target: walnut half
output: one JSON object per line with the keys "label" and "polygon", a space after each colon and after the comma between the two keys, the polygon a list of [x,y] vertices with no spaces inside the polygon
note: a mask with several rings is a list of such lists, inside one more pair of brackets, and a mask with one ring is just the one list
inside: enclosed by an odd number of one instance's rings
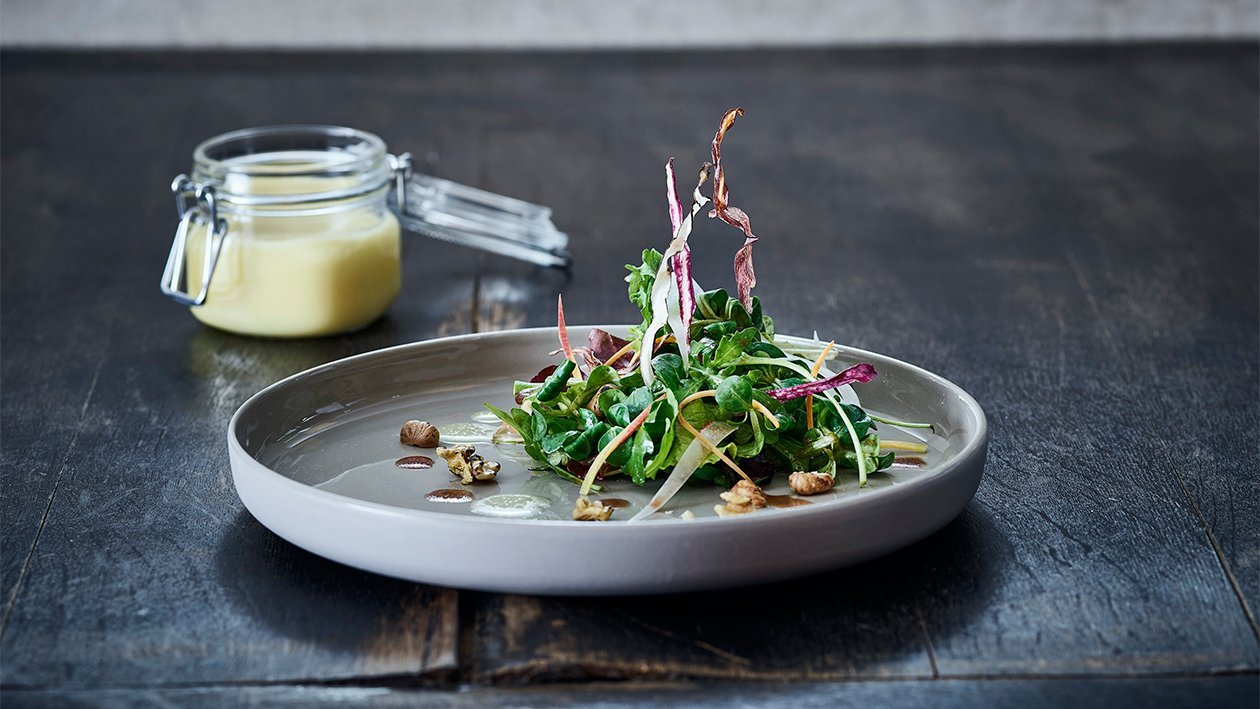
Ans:
{"label": "walnut half", "polygon": [[481,456],[475,454],[475,447],[471,445],[456,445],[449,448],[438,447],[435,452],[445,460],[451,472],[460,478],[462,484],[468,485],[478,482],[491,481],[495,479],[500,468],[500,463],[486,460]]}
{"label": "walnut half", "polygon": [[823,493],[831,489],[835,483],[835,478],[825,473],[798,471],[792,473],[789,477],[789,487],[798,494],[805,496]]}
{"label": "walnut half", "polygon": [[608,521],[614,509],[605,505],[601,502],[597,500],[593,502],[586,497],[578,497],[572,516],[575,521]]}
{"label": "walnut half", "polygon": [[407,445],[425,448],[433,448],[439,444],[439,431],[437,427],[427,421],[409,420],[402,427],[400,431],[400,442]]}
{"label": "walnut half", "polygon": [[721,517],[738,514],[744,514],[767,506],[767,499],[763,491],[755,484],[747,480],[741,480],[728,491],[720,494],[725,503],[714,507],[716,513]]}

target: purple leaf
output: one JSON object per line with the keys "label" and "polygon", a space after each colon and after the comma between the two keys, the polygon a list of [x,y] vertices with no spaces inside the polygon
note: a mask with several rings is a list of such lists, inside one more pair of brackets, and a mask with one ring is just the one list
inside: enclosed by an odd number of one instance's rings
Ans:
{"label": "purple leaf", "polygon": [[[677,337],[687,339],[695,305],[694,286],[691,271],[690,246],[685,247],[671,258],[673,275],[679,296],[680,311],[682,324],[682,333],[675,333]],[[683,218],[682,207],[676,191],[676,180],[672,156],[666,164],[667,196],[673,237],[677,235]],[[685,349],[688,343],[682,341],[679,347]]]}
{"label": "purple leaf", "polygon": [[[588,346],[591,353],[602,362],[605,362],[624,347],[629,342],[597,328],[592,328],[588,335]],[[633,352],[628,352],[609,365],[618,370],[629,364],[633,356]]]}
{"label": "purple leaf", "polygon": [[808,382],[781,389],[773,390],[766,392],[769,396],[779,401],[786,401],[809,395],[816,394],[848,384],[868,382],[875,377],[877,373],[873,366],[862,362],[826,379],[812,382]]}
{"label": "purple leaf", "polygon": [[724,169],[721,164],[720,145],[727,131],[732,127],[736,117],[744,115],[742,108],[733,108],[724,115],[712,144],[712,152],[714,168],[714,178],[712,195],[713,207],[709,214],[710,218],[718,217],[724,222],[742,231],[746,238],[744,244],[737,253],[734,262],[735,277],[739,301],[751,312],[752,308],[751,291],[756,282],[752,259],[752,249],[757,237],[753,234],[747,214],[735,206],[728,205],[729,191],[726,182]]}

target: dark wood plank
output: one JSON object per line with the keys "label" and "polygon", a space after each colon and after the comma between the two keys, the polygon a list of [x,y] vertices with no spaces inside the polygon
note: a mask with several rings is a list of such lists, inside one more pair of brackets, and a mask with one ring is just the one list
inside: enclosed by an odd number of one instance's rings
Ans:
{"label": "dark wood plank", "polygon": [[[1250,333],[1250,352],[1260,349],[1254,318],[1229,307],[1232,302],[1257,302],[1260,274],[1226,283],[1210,283],[1237,261],[1256,263],[1260,217],[1256,196],[1256,165],[1233,157],[1255,149],[1254,136],[1260,133],[1260,111],[1253,93],[1238,88],[1243,81],[1255,88],[1259,51],[1209,73],[1201,70],[1203,61],[1153,61],[1132,67],[1134,91],[1158,107],[1145,114],[1145,143],[1156,146],[1142,162],[1130,157],[1125,167],[1161,207],[1149,227],[1155,233],[1170,232],[1184,238],[1187,262],[1168,266],[1171,277],[1191,276],[1177,286],[1177,323],[1161,323],[1160,331],[1172,331],[1180,340],[1170,343],[1190,376],[1170,379],[1152,363],[1150,374],[1159,384],[1162,412],[1180,411],[1182,401],[1197,401],[1200,407],[1229,411],[1252,435],[1234,436],[1227,428],[1213,428],[1196,435],[1187,429],[1168,444],[1169,451],[1184,451],[1184,457],[1174,454],[1178,476],[1211,534],[1215,545],[1247,605],[1254,628],[1260,603],[1260,478],[1255,474],[1260,398],[1247,395],[1245,376],[1229,353],[1237,333]],[[1229,246],[1204,252],[1193,247],[1204,234],[1216,235]],[[1125,283],[1126,297],[1141,303],[1146,294]],[[1204,383],[1222,381],[1243,385],[1224,392]],[[1169,174],[1185,174],[1175,184],[1163,177]],[[1242,132],[1221,127],[1240,125]]]}
{"label": "dark wood plank", "polygon": [[[788,680],[887,677],[931,678],[936,672],[932,650],[925,642],[919,598],[928,595],[954,599],[958,606],[957,623],[964,627],[983,613],[999,581],[1002,543],[987,512],[973,508],[939,534],[902,552],[847,570],[781,583],[726,591],[655,597],[590,599],[473,595],[477,648],[470,675],[485,682],[522,682],[594,677],[609,679],[719,678]],[[974,557],[951,552],[959,548],[974,550]]]}
{"label": "dark wood plank", "polygon": [[1254,706],[1257,681],[1255,675],[1198,678],[969,680],[931,681],[879,681],[824,684],[734,683],[657,683],[552,685],[526,688],[476,688],[465,691],[364,687],[213,687],[209,688],[81,691],[51,690],[7,692],[3,698],[14,706],[107,707],[159,706],[216,707],[228,705],[247,707],[338,707],[346,705],[384,707],[639,707],[674,706],[740,708],[793,706],[815,708],[911,707],[1021,709],[1032,707],[1078,707],[1157,706],[1171,709],[1209,706],[1222,708]]}
{"label": "dark wood plank", "polygon": [[[812,332],[921,363],[973,390],[993,417],[993,459],[978,505],[993,519],[986,561],[996,569],[987,602],[994,612],[973,614],[968,592],[931,594],[907,600],[913,613],[883,621],[903,654],[914,615],[921,617],[942,674],[1215,670],[1256,666],[1256,639],[1184,484],[1188,449],[1236,514],[1253,505],[1256,365],[1255,253],[1254,91],[1220,105],[1210,129],[1223,148],[1205,152],[1200,138],[1182,129],[1151,137],[1149,123],[1166,111],[1157,92],[1133,91],[1130,74],[1147,65],[1148,54],[1119,52],[1012,55],[982,68],[968,59],[877,64],[840,57],[816,58],[808,92],[774,61],[738,66],[731,82],[706,87],[696,64],[639,67],[633,85],[574,81],[580,117],[560,117],[562,138],[528,126],[552,110],[557,87],[513,103],[526,129],[485,137],[505,166],[487,175],[497,186],[528,187],[528,198],[552,204],[598,202],[601,208],[570,215],[579,263],[602,263],[605,273],[581,266],[563,289],[570,323],[628,319],[617,261],[666,240],[659,163],[669,154],[703,160],[707,125],[690,148],[659,138],[662,123],[711,114],[731,92],[750,110],[728,144],[733,194],[764,238],[758,252],[759,291],[783,332]],[[881,641],[847,645],[825,661],[811,662],[808,641],[795,646],[775,613],[753,622],[744,642],[721,641],[720,620],[748,605],[748,595],[733,592],[702,600],[667,598],[632,603],[478,597],[479,676],[536,679],[597,673],[603,676],[825,676],[923,672],[922,666],[881,655]],[[728,284],[733,235],[707,223],[694,237],[698,278],[707,285]],[[554,285],[522,299],[526,325],[554,323]],[[635,99],[639,87],[674,81],[693,90],[659,105]],[[1226,191],[1195,186],[1208,163],[1240,182]],[[941,549],[946,569],[976,564],[974,543]],[[826,629],[851,626],[850,609],[818,609],[811,620]],[[1256,547],[1253,522],[1231,522],[1242,559]],[[642,627],[620,628],[612,644],[605,623],[628,607]],[[821,121],[810,116],[814,105],[835,107]],[[1154,61],[1177,64],[1180,55],[1155,52]],[[506,267],[483,260],[482,279]],[[1163,193],[1137,194],[1154,180]],[[1204,197],[1172,199],[1178,189]],[[1181,614],[1212,620],[1188,625]],[[750,661],[741,664],[704,646]]]}
{"label": "dark wood plank", "polygon": [[[730,141],[732,194],[758,227],[759,292],[785,332],[820,334],[917,362],[972,390],[991,414],[993,464],[969,513],[934,538],[878,562],[789,584],[717,594],[647,599],[553,600],[469,594],[472,642],[461,676],[490,681],[635,677],[834,678],[1230,671],[1257,667],[1255,634],[1234,589],[1254,599],[1255,499],[1257,312],[1254,47],[613,55],[444,56],[5,55],[0,128],[6,184],[0,318],[4,322],[3,587],[15,599],[0,630],[4,685],[33,687],[311,680],[403,675],[408,682],[449,680],[456,669],[455,594],[361,575],[291,548],[248,519],[231,490],[221,438],[228,414],[248,395],[285,374],[347,354],[432,335],[554,322],[554,293],[564,290],[571,323],[627,321],[621,264],[667,239],[660,178],[663,158],[676,154],[682,166],[705,159],[714,119],[733,102],[749,109]],[[241,339],[200,328],[153,288],[171,226],[166,185],[198,139],[230,127],[298,119],[368,127],[422,156],[431,171],[552,205],[579,262],[570,279],[438,243],[410,244],[407,292],[385,320],[356,336],[290,343]],[[710,221],[696,234],[697,276],[707,286],[728,284],[735,234]],[[781,599],[834,593],[844,602],[797,607]],[[443,278],[422,278],[420,262],[446,263]],[[121,166],[102,181],[82,164]]]}
{"label": "dark wood plank", "polygon": [[[449,267],[435,276],[412,243],[405,270],[409,289],[385,319],[354,335],[310,341],[269,341],[238,337],[201,327],[177,306],[162,299],[155,286],[173,222],[165,183],[188,164],[190,147],[211,133],[243,125],[309,118],[348,122],[352,115],[325,109],[327,90],[358,104],[360,121],[370,122],[386,105],[354,80],[328,81],[299,65],[266,81],[240,81],[238,73],[202,76],[195,82],[158,62],[129,70],[97,72],[85,63],[66,73],[31,66],[5,67],[4,172],[34,174],[7,191],[4,218],[5,467],[21,484],[5,486],[5,583],[18,594],[3,632],[4,682],[10,685],[88,685],[168,681],[282,680],[405,675],[441,679],[456,669],[457,599],[455,592],[380,579],[312,557],[275,538],[243,512],[229,480],[223,437],[228,417],[245,398],[278,378],[333,359],[400,342],[471,329],[473,257],[462,249],[426,241],[418,246]],[[11,571],[39,536],[25,575]],[[444,162],[448,173],[466,180],[458,155]],[[117,174],[85,174],[84,163],[115,170]],[[167,100],[173,94],[185,101],[177,111]],[[96,120],[93,131],[81,127],[88,116]]]}

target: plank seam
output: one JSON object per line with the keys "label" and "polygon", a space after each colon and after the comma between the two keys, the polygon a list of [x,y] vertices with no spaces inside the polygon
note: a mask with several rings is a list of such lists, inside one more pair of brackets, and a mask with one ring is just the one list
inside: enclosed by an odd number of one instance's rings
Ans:
{"label": "plank seam", "polygon": [[[1211,527],[1182,478],[1170,460],[1170,466],[1174,478],[1177,482],[1189,504],[1191,509],[1204,532],[1215,554],[1219,564],[1245,616],[1255,637],[1260,641],[1260,629],[1257,625],[1257,620],[1245,597],[1240,585],[1224,552]],[[1165,449],[1165,457],[1169,456]]]}
{"label": "plank seam", "polygon": [[916,602],[914,606],[916,616],[920,626],[930,665],[933,679],[938,679],[941,677],[934,649],[922,609],[920,604]]}
{"label": "plank seam", "polygon": [[28,575],[35,551],[40,541],[65,473],[66,468],[86,421],[86,415],[92,400],[103,366],[108,358],[117,321],[115,317],[111,322],[104,346],[101,351],[101,356],[96,365],[80,411],[80,415],[70,440],[58,464],[55,480],[29,550],[25,557],[16,582],[6,602],[3,617],[0,621],[0,639],[2,639],[9,626],[10,617],[16,607],[16,603]]}
{"label": "plank seam", "polygon": [[[1175,466],[1166,449],[1164,453],[1169,460],[1171,474],[1190,506],[1192,512],[1209,543],[1232,591],[1255,638],[1260,639],[1260,629],[1255,615],[1247,602],[1240,585],[1211,527]],[[1096,297],[1074,252],[1065,248],[1063,254],[1101,330],[1106,349],[1115,357],[1121,357],[1119,344],[1102,313]],[[1023,168],[1022,162],[1016,159],[1015,163],[1031,194],[1036,194],[1035,184],[1032,178]],[[1005,141],[1013,156],[1016,152],[1005,131],[1007,127],[1005,121],[999,121]],[[1035,202],[1039,212],[1048,217],[1046,211],[1041,208],[1041,203],[1038,198]],[[1165,408],[1163,400],[1155,400],[1162,413]]]}
{"label": "plank seam", "polygon": [[[357,687],[475,688],[494,687],[496,683],[455,683],[430,679],[415,674],[404,673],[362,677],[351,677],[331,679],[303,678],[276,680],[233,680],[214,682],[161,682],[145,684],[131,683],[78,685],[31,684],[0,684],[0,691],[48,691],[135,690],[270,687]],[[1260,669],[1250,668],[1185,672],[1085,673],[1034,673],[989,675],[977,674],[946,674],[936,678],[923,675],[853,676],[818,676],[788,678],[787,682],[804,683],[827,681],[835,682],[868,683],[993,681],[1042,681],[1201,679],[1240,677],[1260,677]],[[508,686],[568,685],[614,685],[629,686],[661,684],[661,679],[604,681],[581,678],[573,680],[547,681],[524,685],[512,681]],[[701,681],[733,681],[741,683],[785,683],[785,678],[769,676],[731,678],[715,677],[695,678]],[[687,682],[676,677],[672,681]]]}

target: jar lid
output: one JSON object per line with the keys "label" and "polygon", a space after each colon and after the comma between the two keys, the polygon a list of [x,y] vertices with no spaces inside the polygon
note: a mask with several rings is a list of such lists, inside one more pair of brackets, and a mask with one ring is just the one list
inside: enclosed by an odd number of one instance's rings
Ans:
{"label": "jar lid", "polygon": [[[547,266],[565,268],[571,265],[567,235],[556,229],[546,207],[434,177],[413,173],[410,154],[391,155],[382,139],[369,132],[344,127],[315,125],[282,125],[238,130],[214,137],[195,147],[192,177],[178,175],[172,184],[180,221],[161,281],[162,291],[180,303],[195,306],[203,304],[230,225],[219,213],[263,213],[281,218],[344,209],[388,189],[388,200],[403,226],[414,233]],[[186,284],[185,253],[188,230],[193,222],[209,226],[200,285]]]}
{"label": "jar lid", "polygon": [[380,136],[354,128],[318,125],[283,125],[242,129],[211,138],[195,147],[192,177],[184,186],[190,195],[199,187],[213,189],[220,211],[226,213],[278,206],[321,205],[377,192],[393,183],[390,203],[402,223],[410,231],[454,243],[495,252],[547,266],[567,267],[572,262],[567,252],[568,237],[553,225],[549,208],[412,171],[410,154],[391,155]]}
{"label": "jar lid", "polygon": [[407,156],[399,156],[399,188],[390,198],[404,228],[434,238],[496,253],[550,267],[569,267],[573,261],[567,251],[568,236],[553,225],[549,208],[434,177],[418,174],[408,174]]}

